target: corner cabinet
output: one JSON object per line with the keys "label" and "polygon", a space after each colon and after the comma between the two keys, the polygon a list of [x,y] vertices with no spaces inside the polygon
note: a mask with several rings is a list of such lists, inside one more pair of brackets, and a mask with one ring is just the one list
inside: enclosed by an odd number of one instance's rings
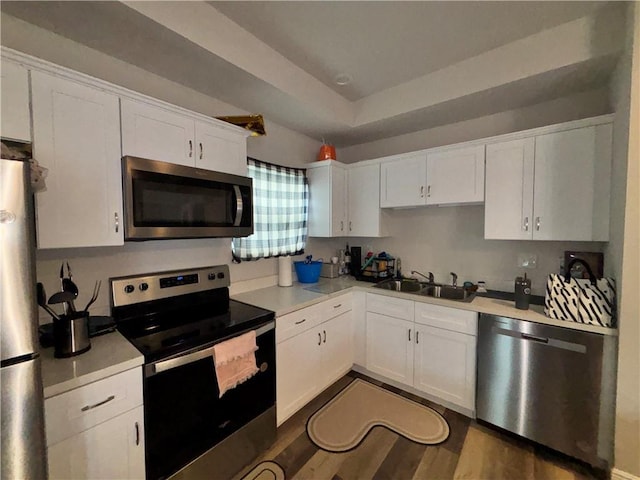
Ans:
{"label": "corner cabinet", "polygon": [[122,122],[122,147],[123,155],[128,155],[239,175],[246,176],[246,135],[240,131],[236,132],[225,128],[212,119],[209,121],[174,110],[153,104],[128,98],[121,99]]}
{"label": "corner cabinet", "polygon": [[612,142],[612,123],[597,125],[550,133],[487,145],[486,172],[485,239],[555,240],[562,241],[607,241],[609,233],[609,208]]}
{"label": "corner cabinet", "polygon": [[484,144],[475,146],[450,148],[445,150],[437,149],[412,153],[383,160],[381,164],[380,203],[382,208],[395,208],[428,205],[441,205],[482,203],[484,199]]}
{"label": "corner cabinet", "polygon": [[49,479],[145,479],[144,416],[142,401],[142,373],[140,367],[130,370],[45,400],[45,417],[48,449]]}
{"label": "corner cabinet", "polygon": [[376,163],[366,163],[359,165],[348,166],[332,160],[326,160],[307,165],[307,174],[310,192],[309,211],[309,237],[379,237],[385,234],[381,210],[379,204],[380,166]]}
{"label": "corner cabinet", "polygon": [[33,130],[33,153],[38,162],[49,170],[46,180],[47,191],[36,193],[37,239],[38,249],[123,245],[119,98],[115,95],[94,87],[38,71],[31,71]]}

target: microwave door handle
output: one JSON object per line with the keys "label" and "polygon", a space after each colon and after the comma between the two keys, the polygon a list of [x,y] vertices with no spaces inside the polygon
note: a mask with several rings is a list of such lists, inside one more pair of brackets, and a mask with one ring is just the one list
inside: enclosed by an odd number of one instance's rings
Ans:
{"label": "microwave door handle", "polygon": [[233,226],[238,228],[241,224],[243,213],[244,206],[240,188],[238,185],[234,185],[233,188],[235,193],[236,201],[236,211],[235,220]]}
{"label": "microwave door handle", "polygon": [[[213,347],[201,350],[192,353],[146,365],[145,366],[145,377],[150,377],[162,372],[186,365],[208,357],[212,357],[213,353]],[[256,329],[256,338],[267,332],[275,328],[275,322],[270,322]]]}

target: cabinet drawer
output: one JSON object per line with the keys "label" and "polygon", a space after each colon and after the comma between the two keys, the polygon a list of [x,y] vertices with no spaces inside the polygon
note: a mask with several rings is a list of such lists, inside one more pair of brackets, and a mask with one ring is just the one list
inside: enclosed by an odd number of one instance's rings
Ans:
{"label": "cabinet drawer", "polygon": [[386,296],[367,293],[367,311],[406,320],[413,321],[414,317],[414,302],[412,301]]}
{"label": "cabinet drawer", "polygon": [[444,329],[456,332],[468,334],[476,336],[477,330],[477,313],[472,311],[463,310],[437,305],[415,302],[415,322],[421,324]]}
{"label": "cabinet drawer", "polygon": [[348,293],[326,301],[322,303],[323,309],[323,320],[327,320],[333,318],[346,312],[352,310],[352,297],[350,293]]}
{"label": "cabinet drawer", "polygon": [[143,404],[142,385],[142,368],[135,368],[45,400],[45,417],[47,444],[49,446],[132,409]]}
{"label": "cabinet drawer", "polygon": [[319,304],[313,305],[291,313],[277,318],[276,321],[276,344],[307,330],[318,324],[322,321],[323,309],[323,303]]}

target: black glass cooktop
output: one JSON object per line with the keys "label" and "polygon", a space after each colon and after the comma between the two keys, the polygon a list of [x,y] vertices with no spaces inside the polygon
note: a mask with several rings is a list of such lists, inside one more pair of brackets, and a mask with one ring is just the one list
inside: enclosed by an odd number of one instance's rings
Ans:
{"label": "black glass cooktop", "polygon": [[257,327],[274,319],[274,312],[233,300],[228,300],[228,304],[200,304],[165,310],[161,312],[156,311],[135,317],[121,318],[118,322],[118,329],[145,357],[146,364],[219,341]]}

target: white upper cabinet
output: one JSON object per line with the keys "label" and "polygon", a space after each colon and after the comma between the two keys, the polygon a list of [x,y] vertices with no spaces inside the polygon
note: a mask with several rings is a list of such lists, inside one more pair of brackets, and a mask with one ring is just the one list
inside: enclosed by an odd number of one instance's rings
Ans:
{"label": "white upper cabinet", "polygon": [[122,146],[123,154],[171,163],[246,176],[246,137],[241,131],[237,133],[223,128],[212,121],[210,123],[180,112],[132,99],[122,98],[121,102],[122,116]]}
{"label": "white upper cabinet", "polygon": [[533,186],[535,138],[527,138],[487,145],[486,150],[486,182],[485,205],[485,239],[508,239],[521,240],[532,239],[533,203]]}
{"label": "white upper cabinet", "polygon": [[2,58],[0,72],[1,108],[1,117],[0,136],[9,139],[31,142],[31,134],[29,104],[29,94],[28,73],[27,69],[20,65]]}
{"label": "white upper cabinet", "polygon": [[380,207],[380,164],[357,165],[351,166],[348,171],[348,236],[361,237],[379,237],[385,235],[384,227]]}
{"label": "white upper cabinet", "polygon": [[123,155],[128,155],[182,165],[195,166],[195,124],[193,119],[177,113],[139,101],[123,98],[121,102],[122,116],[122,147]]}
{"label": "white upper cabinet", "polygon": [[400,207],[424,205],[426,200],[427,158],[426,153],[419,153],[405,156],[392,160],[383,162],[381,166],[380,199],[380,206],[384,208],[393,207]]}
{"label": "white upper cabinet", "polygon": [[518,239],[572,241],[608,241],[612,127],[610,123],[545,134],[528,138],[487,145],[485,220],[485,239]]}
{"label": "white upper cabinet", "polygon": [[206,123],[202,121],[195,121],[195,138],[197,142],[196,149],[196,167],[204,169],[235,174],[242,176],[247,176],[246,140],[244,136],[236,133],[221,129],[219,126]]}
{"label": "white upper cabinet", "polygon": [[427,154],[426,173],[427,186],[426,191],[426,205],[439,205],[469,203],[482,203],[484,199],[485,145],[460,148]]}
{"label": "white upper cabinet", "polygon": [[325,160],[306,166],[310,192],[309,213],[309,236],[316,237],[378,237],[384,235],[379,199],[380,166],[376,163],[372,164],[356,165],[348,167],[335,161]]}
{"label": "white upper cabinet", "polygon": [[36,194],[37,240],[38,248],[57,248],[123,245],[119,98],[115,95],[93,87],[37,71],[32,71],[32,93],[34,158],[50,171],[46,180],[47,190]]}
{"label": "white upper cabinet", "polygon": [[342,164],[334,161],[326,160],[308,166],[307,173],[310,191],[309,198],[309,236],[316,237],[334,237],[347,236],[348,223],[347,212],[347,171]]}

